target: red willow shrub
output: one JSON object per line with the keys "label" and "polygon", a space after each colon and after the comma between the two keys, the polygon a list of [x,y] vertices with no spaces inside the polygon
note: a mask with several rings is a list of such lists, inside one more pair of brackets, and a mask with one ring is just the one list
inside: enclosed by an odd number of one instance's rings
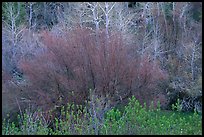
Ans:
{"label": "red willow shrub", "polygon": [[93,89],[99,95],[104,96],[108,95],[110,100],[114,103],[118,100],[122,101],[124,99],[133,95],[137,96],[144,99],[150,99],[151,95],[155,91],[156,85],[159,80],[165,79],[163,71],[158,66],[151,63],[146,57],[143,59],[127,54],[129,49],[122,40],[120,33],[111,34],[108,41],[104,32],[99,33],[98,38],[91,30],[78,28],[71,31],[67,32],[62,36],[56,36],[48,32],[44,32],[42,35],[42,39],[44,44],[44,52],[37,55],[31,60],[28,59],[21,61],[21,68],[26,76],[28,76],[30,83],[28,93],[31,98],[40,106],[47,108],[56,105],[66,104],[68,102],[73,102],[77,104],[83,104],[85,100],[88,100],[90,96],[89,89]]}
{"label": "red willow shrub", "polygon": [[[158,86],[158,84],[162,82],[164,80],[166,80],[168,75],[167,74],[165,71],[161,70],[158,64],[159,63],[151,62],[151,60],[147,55],[143,55],[143,59],[142,57],[139,62],[141,64],[138,66],[137,75],[138,79],[135,81],[136,89],[137,92],[134,92],[134,94],[139,101],[143,104],[145,101],[147,105],[150,105],[151,101],[155,101],[154,102],[157,100],[156,97],[164,93]],[[164,105],[163,103],[162,105]]]}

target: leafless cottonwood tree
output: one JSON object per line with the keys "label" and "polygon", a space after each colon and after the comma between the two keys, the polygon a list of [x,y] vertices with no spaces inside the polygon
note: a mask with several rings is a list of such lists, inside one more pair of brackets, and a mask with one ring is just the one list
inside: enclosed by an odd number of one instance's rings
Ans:
{"label": "leafless cottonwood tree", "polygon": [[[4,35],[3,44],[3,50],[10,49],[11,53],[9,54],[11,54],[10,58],[12,63],[10,64],[15,65],[17,60],[16,57],[18,48],[18,44],[22,37],[21,36],[23,29],[24,31],[25,26],[19,26],[20,18],[20,13],[22,9],[21,8],[21,3],[19,2],[16,3],[4,3],[4,6],[2,8],[4,9],[5,15],[7,19],[6,21],[4,20],[2,20],[3,24],[3,31],[2,29]],[[15,4],[17,4],[17,10],[15,5]]]}

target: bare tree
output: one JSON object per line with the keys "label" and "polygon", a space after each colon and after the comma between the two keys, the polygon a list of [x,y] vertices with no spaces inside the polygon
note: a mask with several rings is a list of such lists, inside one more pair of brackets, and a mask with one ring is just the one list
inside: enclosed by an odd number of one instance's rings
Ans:
{"label": "bare tree", "polygon": [[6,2],[7,3],[3,3],[3,8],[5,19],[2,20],[3,26],[2,28],[3,36],[4,37],[2,42],[3,46],[3,58],[9,58],[10,61],[6,60],[7,64],[11,64],[10,65],[6,67],[9,67],[8,70],[12,70],[13,68],[16,72],[16,69],[14,69],[16,67],[18,59],[19,43],[22,38],[22,33],[25,28],[25,26],[21,25],[22,13],[22,3],[18,2],[14,3],[10,3]]}

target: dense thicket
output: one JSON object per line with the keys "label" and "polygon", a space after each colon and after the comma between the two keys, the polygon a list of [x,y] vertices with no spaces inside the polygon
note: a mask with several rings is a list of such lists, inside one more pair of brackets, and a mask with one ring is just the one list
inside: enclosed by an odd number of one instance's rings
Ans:
{"label": "dense thicket", "polygon": [[85,99],[93,101],[94,96],[100,100],[101,111],[105,111],[109,107],[125,103],[125,99],[134,94],[141,102],[157,101],[161,100],[164,109],[171,109],[171,104],[174,104],[180,98],[183,111],[191,111],[195,108],[200,110],[202,102],[202,38],[202,3],[198,2],[125,2],[120,3],[114,2],[83,2],[79,3],[43,2],[2,2],[2,76],[3,114],[23,109],[26,104],[30,104],[41,107],[46,110],[55,106],[59,106],[68,102],[74,102],[78,104],[84,104]]}
{"label": "dense thicket", "polygon": [[[157,91],[157,84],[166,78],[166,74],[159,67],[159,66],[150,62],[147,57],[140,58],[135,55],[128,54],[129,48],[122,40],[119,34],[119,32],[111,35],[110,39],[106,40],[106,36],[102,31],[99,35],[99,40],[90,30],[84,29],[77,29],[66,33],[62,38],[48,33],[43,33],[44,48],[44,52],[36,55],[34,58],[21,61],[21,68],[24,73],[28,77],[30,85],[25,90],[29,95],[34,94],[30,97],[40,106],[45,106],[45,104],[49,104],[56,105],[56,103],[61,103],[65,104],[68,102],[73,102],[76,104],[82,104],[86,100],[90,100],[92,94],[102,97],[101,107],[113,107],[116,102],[122,101],[133,95],[137,95],[140,100],[143,101],[153,100],[153,97],[160,93]],[[93,90],[93,93],[89,93],[89,90]],[[61,102],[57,102],[59,98],[61,98]]]}

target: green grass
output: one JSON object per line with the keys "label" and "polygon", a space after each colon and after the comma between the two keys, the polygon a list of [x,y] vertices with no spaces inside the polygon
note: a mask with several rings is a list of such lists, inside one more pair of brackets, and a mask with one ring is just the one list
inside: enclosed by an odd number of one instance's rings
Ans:
{"label": "green grass", "polygon": [[[42,119],[35,120],[30,116],[26,113],[19,121],[19,126],[16,126],[14,123],[4,120],[2,126],[2,135],[26,135],[30,134],[45,135],[70,135],[74,134],[78,135],[89,135],[93,134],[112,135],[127,135],[131,134],[136,135],[202,135],[202,116],[196,113],[186,113],[175,111],[166,111],[158,109],[147,109],[146,107],[142,107],[136,99],[132,97],[129,102],[129,104],[124,107],[123,112],[115,108],[107,112],[103,121],[99,121],[99,119],[93,117],[86,111],[87,109],[80,106],[77,113],[73,113],[73,111],[65,111],[64,107],[62,108],[61,113],[62,117],[59,119],[55,118],[54,124],[54,128],[49,128],[47,124],[42,122]],[[66,110],[70,110],[70,108],[74,108],[74,105],[68,105]]]}

